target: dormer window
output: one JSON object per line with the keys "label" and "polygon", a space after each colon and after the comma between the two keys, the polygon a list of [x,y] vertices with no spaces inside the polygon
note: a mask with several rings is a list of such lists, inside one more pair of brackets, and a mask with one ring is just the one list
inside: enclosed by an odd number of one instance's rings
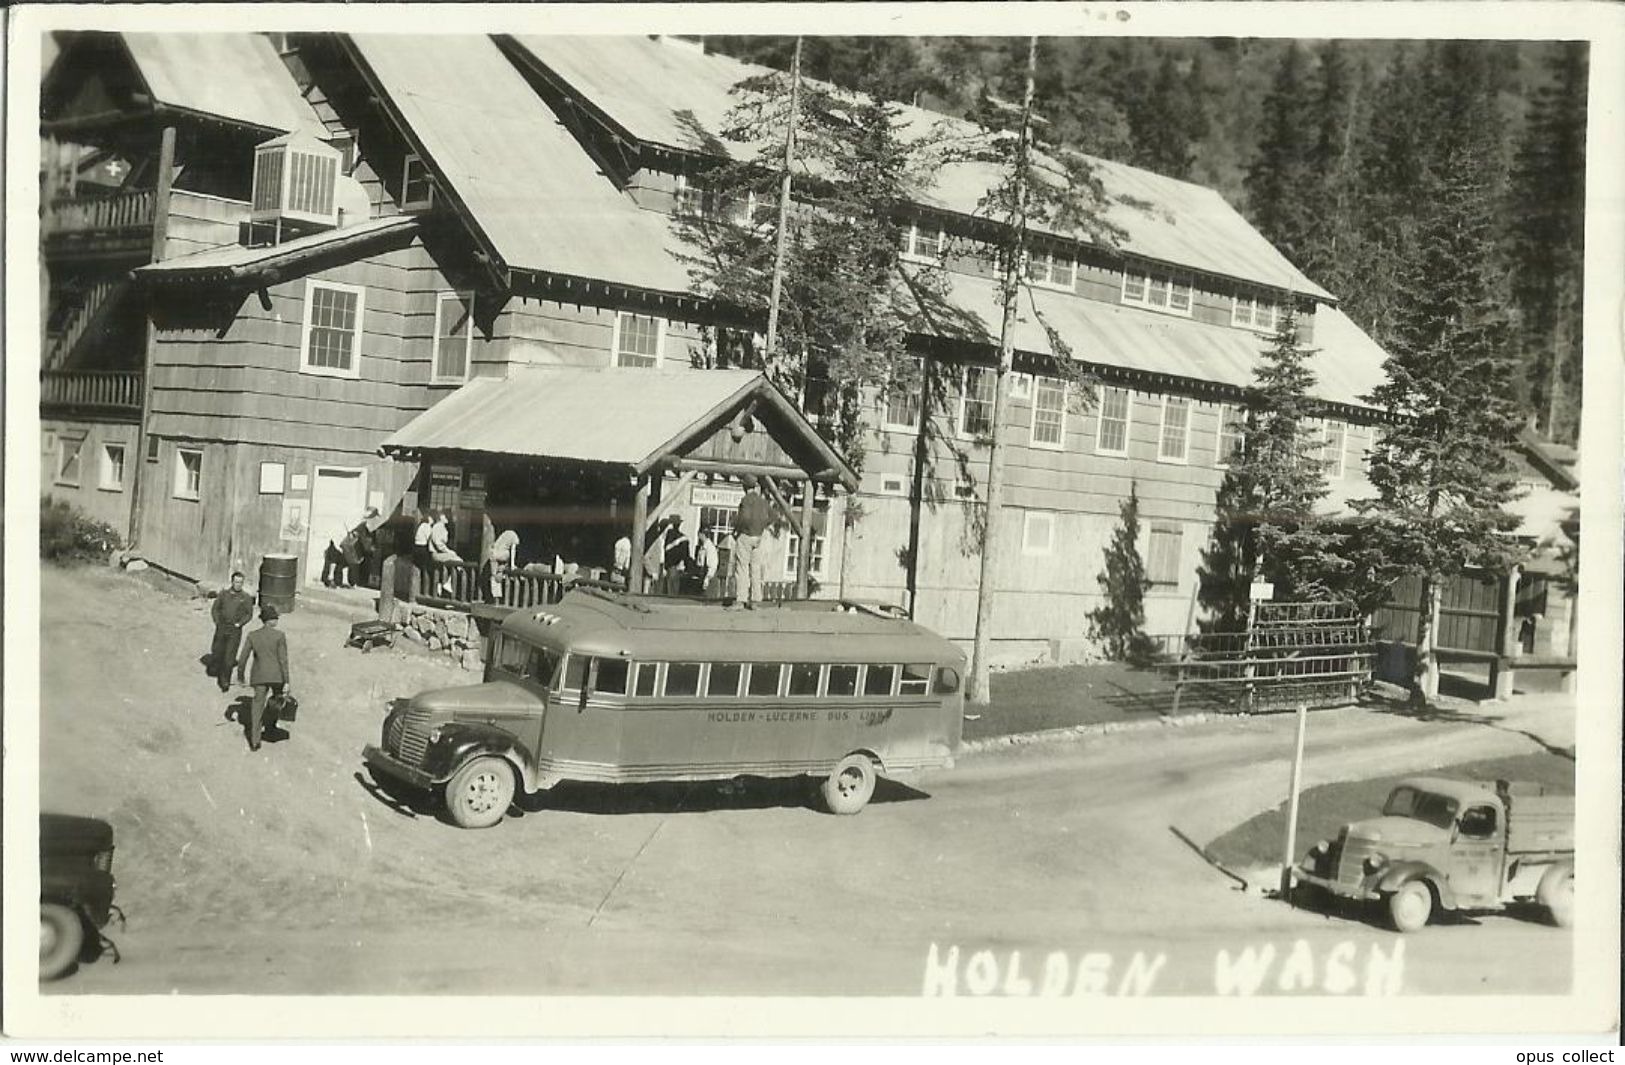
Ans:
{"label": "dormer window", "polygon": [[700,188],[691,183],[687,175],[679,174],[674,178],[673,201],[673,214],[681,216],[696,216],[702,213],[704,205],[704,194]]}
{"label": "dormer window", "polygon": [[1067,291],[1073,291],[1075,279],[1075,263],[1072,258],[1043,251],[1035,251],[1030,254],[1028,265],[1028,277],[1035,285]]}
{"label": "dormer window", "polygon": [[1189,283],[1180,281],[1165,273],[1137,271],[1133,268],[1125,268],[1121,293],[1121,302],[1166,312],[1189,316],[1192,305],[1192,290]]}
{"label": "dormer window", "polygon": [[1271,301],[1249,297],[1235,296],[1233,305],[1232,324],[1239,327],[1252,329],[1259,332],[1273,334],[1278,330],[1281,319],[1285,317],[1285,310],[1278,304]]}
{"label": "dormer window", "polygon": [[434,187],[432,177],[420,155],[408,153],[403,162],[400,195],[400,207],[403,211],[428,209],[433,206],[434,196]]}
{"label": "dormer window", "polygon": [[910,225],[905,241],[902,253],[903,258],[924,263],[938,263],[945,255],[947,248],[946,232],[939,226],[916,223]]}

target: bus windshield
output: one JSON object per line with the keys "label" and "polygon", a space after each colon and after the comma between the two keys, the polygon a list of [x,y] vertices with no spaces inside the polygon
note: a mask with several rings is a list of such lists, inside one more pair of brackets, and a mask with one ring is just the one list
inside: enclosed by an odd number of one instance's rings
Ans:
{"label": "bus windshield", "polygon": [[495,664],[497,671],[515,677],[525,678],[545,687],[553,687],[561,656],[557,652],[536,648],[512,637],[504,636],[500,642]]}

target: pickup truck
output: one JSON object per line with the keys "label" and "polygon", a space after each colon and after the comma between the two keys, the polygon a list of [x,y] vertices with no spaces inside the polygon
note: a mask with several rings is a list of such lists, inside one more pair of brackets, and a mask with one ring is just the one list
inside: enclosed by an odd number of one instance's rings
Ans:
{"label": "pickup truck", "polygon": [[[123,914],[113,902],[115,883],[111,870],[114,847],[112,826],[99,818],[46,813],[40,814],[40,916],[39,971],[42,979],[53,980],[65,975],[78,962],[88,936],[98,936],[115,913],[122,923]],[[100,946],[111,949],[116,963],[118,954],[108,941],[100,938]]]}
{"label": "pickup truck", "polygon": [[1559,928],[1572,924],[1574,796],[1547,793],[1541,785],[1497,781],[1495,786],[1431,777],[1403,780],[1392,790],[1379,817],[1347,824],[1335,839],[1317,842],[1293,873],[1295,881],[1339,898],[1382,907],[1393,929],[1404,934],[1424,927],[1437,911],[1495,911],[1517,904],[1536,903]]}

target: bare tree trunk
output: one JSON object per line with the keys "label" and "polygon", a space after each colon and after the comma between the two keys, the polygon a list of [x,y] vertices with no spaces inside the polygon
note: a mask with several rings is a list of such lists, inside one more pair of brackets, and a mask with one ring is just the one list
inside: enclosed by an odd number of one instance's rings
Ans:
{"label": "bare tree trunk", "polygon": [[790,114],[787,122],[785,154],[778,209],[776,245],[772,278],[766,343],[767,355],[770,365],[777,356],[777,335],[787,242],[788,216],[791,197],[792,175],[791,171],[795,155],[799,108],[800,65],[802,50],[802,38],[798,36],[795,42],[791,74]]}
{"label": "bare tree trunk", "polygon": [[1436,699],[1439,692],[1439,666],[1436,653],[1437,623],[1441,599],[1441,587],[1434,578],[1424,576],[1421,582],[1417,640],[1411,699],[1412,703],[1427,703]]}
{"label": "bare tree trunk", "polygon": [[1004,259],[1003,310],[998,364],[996,368],[985,520],[970,678],[965,695],[970,703],[984,706],[990,699],[990,652],[992,616],[1002,553],[1001,516],[1004,488],[1005,443],[1004,420],[1013,354],[1013,336],[1018,292],[1026,242],[1027,176],[1026,171],[1036,71],[1037,37],[1030,37],[1024,93],[1017,140],[1014,229],[1017,240]]}

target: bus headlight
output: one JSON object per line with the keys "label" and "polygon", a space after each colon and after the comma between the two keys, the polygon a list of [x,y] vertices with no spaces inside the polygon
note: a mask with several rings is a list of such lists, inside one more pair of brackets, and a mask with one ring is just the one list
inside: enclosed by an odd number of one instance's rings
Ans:
{"label": "bus headlight", "polygon": [[1380,854],[1374,854],[1369,856],[1364,860],[1363,865],[1365,872],[1369,875],[1375,874],[1385,866],[1387,862],[1386,857]]}

